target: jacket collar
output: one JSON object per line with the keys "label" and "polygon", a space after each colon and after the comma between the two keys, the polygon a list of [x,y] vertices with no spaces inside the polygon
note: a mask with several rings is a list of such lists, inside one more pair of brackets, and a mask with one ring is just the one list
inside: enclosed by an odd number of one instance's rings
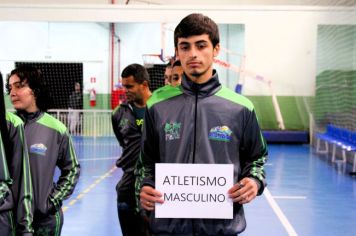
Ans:
{"label": "jacket collar", "polygon": [[219,90],[220,90],[221,86],[216,70],[213,70],[213,76],[206,82],[202,84],[198,84],[193,82],[185,76],[185,73],[183,76],[181,85],[184,93],[191,95],[198,95],[198,97],[205,97],[210,96],[214,94]]}
{"label": "jacket collar", "polygon": [[130,103],[129,103],[126,101],[122,103],[121,102],[120,106],[125,107],[131,110],[132,112],[133,110],[134,105]]}
{"label": "jacket collar", "polygon": [[16,113],[24,122],[25,123],[31,123],[35,121],[44,114],[44,112],[39,110],[40,111],[32,112],[34,113],[29,113],[25,111],[17,111]]}

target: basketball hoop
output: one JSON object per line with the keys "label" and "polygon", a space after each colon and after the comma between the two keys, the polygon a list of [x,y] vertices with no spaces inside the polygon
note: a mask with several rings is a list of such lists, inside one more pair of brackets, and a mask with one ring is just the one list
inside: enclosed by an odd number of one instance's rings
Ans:
{"label": "basketball hoop", "polygon": [[154,66],[154,64],[162,64],[162,62],[160,58],[160,55],[158,54],[142,54],[142,57],[145,69],[146,68],[153,68]]}

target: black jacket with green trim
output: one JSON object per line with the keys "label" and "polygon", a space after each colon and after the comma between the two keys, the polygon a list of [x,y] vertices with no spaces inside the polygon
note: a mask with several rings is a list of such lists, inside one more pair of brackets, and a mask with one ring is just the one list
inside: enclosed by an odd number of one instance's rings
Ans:
{"label": "black jacket with green trim", "polygon": [[[154,187],[155,163],[197,163],[234,164],[234,182],[236,183],[244,177],[250,177],[256,179],[259,184],[258,194],[262,194],[265,184],[264,164],[267,157],[267,148],[257,120],[253,105],[248,99],[222,86],[219,81],[217,74],[214,70],[214,76],[204,84],[195,84],[184,76],[180,87],[166,86],[156,91],[148,101],[145,116],[143,131],[140,162],[144,167],[136,172],[141,174],[138,179],[140,186],[149,185]],[[159,219],[154,217],[154,211],[150,216],[150,225],[154,234],[201,235],[235,235],[245,230],[246,224],[242,205],[234,203],[233,219]]]}
{"label": "black jacket with green trim", "polygon": [[122,149],[121,156],[116,162],[116,166],[123,169],[124,173],[117,185],[116,190],[118,194],[118,201],[125,202],[131,206],[137,206],[135,195],[135,177],[134,173],[137,161],[139,156],[140,150],[140,143],[142,132],[142,127],[136,124],[136,119],[132,105],[128,103],[122,103],[113,111],[112,116],[112,125],[114,133]]}
{"label": "black jacket with green trim", "polygon": [[119,143],[122,148],[122,153],[120,157],[116,162],[116,166],[123,169],[124,172],[134,172],[136,164],[139,154],[140,150],[140,142],[142,133],[141,126],[136,125],[136,120],[133,109],[131,105],[127,103],[122,103],[113,111],[112,116],[112,125],[114,133]]}
{"label": "black jacket with green trim", "polygon": [[[45,112],[39,111],[35,113],[18,112],[18,114],[24,121],[25,136],[28,148],[30,163],[34,197],[34,215],[39,214],[45,215],[56,212],[62,205],[63,200],[69,198],[73,191],[78,180],[80,172],[80,166],[77,159],[72,141],[67,129],[64,124],[52,116]],[[60,175],[56,183],[53,182],[56,166],[60,171]]]}
{"label": "black jacket with green trim", "polygon": [[2,140],[1,139],[0,158],[0,212],[5,211],[12,210],[16,220],[16,229],[18,234],[23,235],[32,235],[33,231],[32,222],[33,218],[32,209],[32,205],[33,195],[30,171],[29,160],[26,143],[24,137],[24,129],[22,120],[14,114],[6,111],[6,116],[7,126],[11,148],[11,157],[6,159]]}

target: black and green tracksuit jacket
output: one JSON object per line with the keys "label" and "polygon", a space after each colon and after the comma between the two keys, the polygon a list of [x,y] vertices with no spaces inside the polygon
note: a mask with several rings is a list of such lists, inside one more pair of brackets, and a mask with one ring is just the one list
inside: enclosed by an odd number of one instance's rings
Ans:
{"label": "black and green tracksuit jacket", "polygon": [[[155,163],[195,163],[234,164],[234,182],[236,183],[244,177],[250,177],[255,179],[259,186],[258,194],[262,194],[265,186],[265,177],[264,166],[267,156],[267,148],[258,123],[253,105],[248,99],[226,88],[220,84],[217,73],[214,71],[213,77],[203,85],[194,83],[183,76],[182,83],[179,87],[166,86],[156,91],[148,101],[147,105],[148,109],[145,114],[140,160],[142,167],[137,173],[142,174],[137,178],[141,186],[146,185],[154,186]],[[245,230],[246,224],[242,205],[234,203],[233,219],[159,219],[154,217],[154,211],[150,216],[150,226],[154,234],[199,235],[235,235]]]}
{"label": "black and green tracksuit jacket", "polygon": [[32,235],[33,231],[32,224],[33,215],[32,214],[32,203],[33,197],[28,153],[26,143],[24,137],[23,123],[21,119],[12,113],[7,112],[6,115],[7,126],[9,137],[9,141],[11,152],[11,157],[6,158],[1,133],[0,136],[1,140],[0,145],[0,212],[12,211],[11,215],[13,215],[13,222],[8,222],[11,224],[16,225],[16,230],[19,235]]}
{"label": "black and green tracksuit jacket", "polygon": [[120,181],[116,187],[118,194],[118,201],[127,203],[131,206],[136,206],[135,195],[135,179],[134,172],[136,164],[140,151],[140,143],[142,132],[142,126],[138,125],[136,119],[133,109],[131,105],[127,103],[123,103],[118,106],[112,113],[112,125],[114,133],[119,143],[122,148],[122,153],[120,157],[116,162],[116,166],[122,169],[124,173]]}
{"label": "black and green tracksuit jacket", "polygon": [[[34,199],[34,215],[45,215],[56,212],[61,207],[63,200],[69,198],[73,191],[78,180],[80,171],[80,166],[77,159],[72,141],[67,129],[64,124],[46,112],[39,111],[34,113],[18,112],[18,114],[24,121],[25,136],[28,148],[30,162]],[[60,171],[60,176],[56,183],[53,182],[56,166]]]}

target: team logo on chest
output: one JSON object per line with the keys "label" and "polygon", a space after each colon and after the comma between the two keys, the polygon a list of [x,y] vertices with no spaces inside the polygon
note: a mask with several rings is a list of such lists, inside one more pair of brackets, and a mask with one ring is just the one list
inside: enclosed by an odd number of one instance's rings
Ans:
{"label": "team logo on chest", "polygon": [[232,140],[232,132],[228,126],[217,126],[212,128],[211,128],[209,132],[209,139],[218,141],[229,142]]}
{"label": "team logo on chest", "polygon": [[34,144],[30,146],[30,153],[32,154],[36,154],[44,156],[46,153],[47,148],[44,144],[40,143],[41,144]]}
{"label": "team logo on chest", "polygon": [[167,140],[171,140],[180,139],[180,135],[181,123],[178,123],[174,122],[172,123],[166,123],[164,128],[165,134],[165,139]]}
{"label": "team logo on chest", "polygon": [[143,125],[143,121],[145,120],[141,119],[136,119],[136,125],[140,127],[144,126]]}

